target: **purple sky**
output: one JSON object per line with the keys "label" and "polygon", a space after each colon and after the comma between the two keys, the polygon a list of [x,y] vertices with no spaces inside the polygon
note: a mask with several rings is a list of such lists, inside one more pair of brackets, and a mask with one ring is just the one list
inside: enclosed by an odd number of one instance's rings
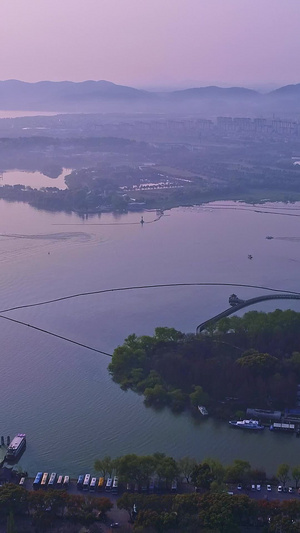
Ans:
{"label": "purple sky", "polygon": [[272,83],[281,84],[300,82],[300,0],[0,0],[1,27],[0,34],[0,51],[1,79],[20,79],[25,81],[105,79],[118,83],[139,86],[203,85],[209,83],[256,85]]}

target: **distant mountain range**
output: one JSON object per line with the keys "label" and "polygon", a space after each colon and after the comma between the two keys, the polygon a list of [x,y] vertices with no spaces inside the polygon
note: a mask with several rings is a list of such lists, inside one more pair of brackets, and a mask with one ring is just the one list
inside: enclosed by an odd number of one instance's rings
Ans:
{"label": "distant mountain range", "polygon": [[43,81],[35,83],[29,83],[16,80],[0,81],[0,110],[18,110],[82,112],[99,112],[116,110],[121,111],[137,110],[150,111],[158,110],[163,111],[198,111],[207,110],[209,114],[213,112],[229,111],[233,109],[258,111],[264,109],[269,112],[279,109],[291,112],[300,110],[300,84],[283,86],[266,94],[250,89],[242,87],[223,88],[216,86],[193,88],[168,92],[154,92],[136,89],[128,86],[118,85],[108,81],[60,82]]}

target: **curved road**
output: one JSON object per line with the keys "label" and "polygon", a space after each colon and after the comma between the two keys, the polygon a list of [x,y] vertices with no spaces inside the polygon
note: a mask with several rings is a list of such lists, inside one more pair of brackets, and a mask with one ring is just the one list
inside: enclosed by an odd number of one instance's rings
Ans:
{"label": "curved road", "polygon": [[267,295],[256,297],[246,300],[231,307],[204,322],[197,326],[196,330],[196,334],[198,334],[202,331],[206,329],[209,325],[219,321],[221,319],[227,317],[241,309],[255,304],[261,302],[269,300],[288,299],[300,299],[300,295],[294,294],[280,294],[276,295]]}

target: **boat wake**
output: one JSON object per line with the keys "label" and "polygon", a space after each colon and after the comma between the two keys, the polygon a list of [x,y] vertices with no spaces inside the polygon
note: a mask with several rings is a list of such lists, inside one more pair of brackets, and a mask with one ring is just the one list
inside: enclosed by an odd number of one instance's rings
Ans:
{"label": "boat wake", "polygon": [[300,237],[274,237],[274,239],[283,241],[294,242],[300,242]]}
{"label": "boat wake", "polygon": [[91,239],[91,235],[87,233],[81,232],[60,232],[62,233],[39,234],[0,234],[0,238],[14,239],[37,240],[59,240],[63,241],[73,239],[79,240],[83,242],[89,241]]}

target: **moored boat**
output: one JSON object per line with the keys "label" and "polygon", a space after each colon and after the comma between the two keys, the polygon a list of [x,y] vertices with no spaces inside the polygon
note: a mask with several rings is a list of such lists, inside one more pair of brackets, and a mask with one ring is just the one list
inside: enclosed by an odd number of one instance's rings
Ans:
{"label": "moored boat", "polygon": [[21,454],[24,450],[26,446],[26,435],[24,434],[18,433],[14,438],[9,445],[7,449],[6,455],[5,457],[6,461],[11,462],[16,460]]}
{"label": "moored boat", "polygon": [[259,430],[263,430],[264,428],[265,427],[258,422],[260,421],[248,419],[250,420],[230,421],[229,420],[229,424],[233,427],[240,428],[240,429]]}
{"label": "moored boat", "polygon": [[208,411],[207,410],[204,406],[199,406],[198,404],[198,409],[199,411],[203,416],[207,416],[208,415]]}

